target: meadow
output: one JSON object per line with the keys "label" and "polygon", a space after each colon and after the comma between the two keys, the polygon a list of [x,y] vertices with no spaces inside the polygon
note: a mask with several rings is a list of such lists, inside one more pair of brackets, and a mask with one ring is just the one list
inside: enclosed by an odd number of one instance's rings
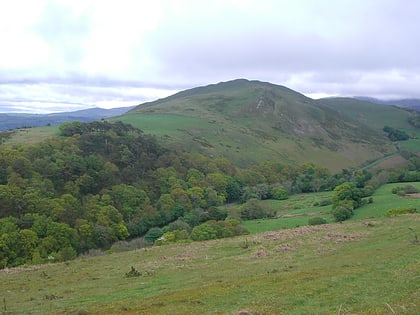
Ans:
{"label": "meadow", "polygon": [[382,186],[375,192],[373,203],[359,208],[350,222],[295,227],[306,223],[294,220],[300,217],[307,221],[312,214],[327,213],[330,206],[320,207],[316,204],[329,197],[329,193],[296,195],[285,201],[266,201],[274,207],[278,207],[278,218],[271,220],[257,220],[246,222],[251,234],[234,238],[151,247],[133,251],[107,254],[102,256],[82,258],[64,263],[25,267],[0,271],[1,314],[289,314],[420,314],[420,246],[418,238],[420,230],[420,216],[416,214],[385,218],[383,214],[390,208],[408,204],[418,206],[418,199],[407,199],[390,193],[395,184]]}

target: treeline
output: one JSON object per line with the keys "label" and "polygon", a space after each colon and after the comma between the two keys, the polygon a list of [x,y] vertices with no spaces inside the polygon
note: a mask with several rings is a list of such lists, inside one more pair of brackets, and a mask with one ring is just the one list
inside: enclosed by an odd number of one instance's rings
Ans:
{"label": "treeline", "polygon": [[366,189],[366,183],[373,181],[372,175],[365,171],[344,170],[339,174],[330,174],[328,170],[309,164],[294,167],[276,162],[266,162],[244,170],[238,169],[224,158],[210,158],[199,154],[166,150],[160,146],[152,136],[144,135],[141,130],[119,122],[113,124],[103,121],[87,123],[65,123],[60,126],[61,136],[36,144],[9,146],[0,146],[0,268],[28,264],[70,259],[91,249],[107,249],[117,241],[148,235],[152,241],[164,233],[175,231],[174,225],[181,224],[190,233],[197,227],[191,238],[202,239],[210,235],[233,235],[245,232],[236,221],[223,222],[227,216],[219,206],[232,202],[245,202],[251,199],[285,199],[290,194],[334,189],[338,185],[348,181],[354,182],[357,187]]}
{"label": "treeline", "polygon": [[389,126],[384,126],[383,131],[386,132],[386,133],[388,137],[391,141],[404,141],[409,139],[410,137],[406,132],[398,129],[393,128]]}

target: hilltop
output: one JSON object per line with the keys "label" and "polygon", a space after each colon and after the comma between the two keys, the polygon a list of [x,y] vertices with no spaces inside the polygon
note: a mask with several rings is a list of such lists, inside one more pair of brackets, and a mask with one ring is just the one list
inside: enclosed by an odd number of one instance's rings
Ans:
{"label": "hilltop", "polygon": [[396,148],[378,129],[372,128],[367,123],[343,113],[322,102],[314,100],[285,87],[264,82],[240,79],[191,89],[160,100],[139,105],[117,119],[130,123],[146,132],[157,135],[162,142],[169,146],[204,153],[210,156],[223,156],[240,166],[247,166],[266,160],[279,160],[291,164],[310,162],[336,170],[348,167],[356,167],[369,160],[374,160],[396,152]]}

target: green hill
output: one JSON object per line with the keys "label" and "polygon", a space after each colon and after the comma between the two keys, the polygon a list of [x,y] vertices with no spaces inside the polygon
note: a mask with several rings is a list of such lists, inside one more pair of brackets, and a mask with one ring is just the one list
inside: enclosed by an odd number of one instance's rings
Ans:
{"label": "green hill", "polygon": [[285,87],[263,82],[240,79],[187,90],[166,98],[142,104],[133,109],[126,114],[114,119],[130,123],[148,133],[157,135],[160,141],[170,146],[190,151],[196,151],[213,156],[223,156],[240,166],[246,166],[266,160],[279,160],[293,164],[309,162],[335,170],[357,166],[368,160],[374,160],[397,151],[378,129],[371,128],[365,123],[322,103],[309,98]]}

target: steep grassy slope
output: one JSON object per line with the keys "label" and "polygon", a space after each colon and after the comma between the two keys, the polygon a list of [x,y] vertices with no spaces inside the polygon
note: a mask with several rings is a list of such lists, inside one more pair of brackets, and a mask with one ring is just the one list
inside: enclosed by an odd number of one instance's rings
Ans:
{"label": "steep grassy slope", "polygon": [[387,105],[375,104],[370,102],[358,100],[350,98],[342,98],[337,97],[333,98],[325,98],[316,101],[331,108],[346,116],[351,117],[360,121],[379,131],[386,125],[396,128],[406,130],[416,130],[408,122],[408,118],[411,116],[410,112],[399,107]]}
{"label": "steep grassy slope", "polygon": [[289,163],[297,163],[310,162],[336,170],[346,167],[359,165],[367,160],[372,160],[395,151],[391,143],[379,132],[354,119],[285,87],[257,81],[236,80],[184,91],[164,99],[139,105],[125,115],[115,119],[131,123],[149,133],[155,134],[168,145],[188,150],[196,150],[215,156],[224,156],[241,166],[245,166],[268,159],[279,159]]}
{"label": "steep grassy slope", "polygon": [[[420,295],[419,286],[420,258],[419,243],[414,243],[413,234],[409,228],[418,233],[420,226],[419,215],[405,215],[394,218],[381,218],[364,222],[357,221],[269,232],[227,239],[187,244],[177,244],[109,255],[28,269],[4,270],[0,272],[1,307],[4,314],[290,314],[420,314]],[[125,277],[132,266],[142,274],[134,277]]]}
{"label": "steep grassy slope", "polygon": [[381,131],[384,126],[389,126],[404,131],[411,136],[411,139],[400,143],[401,147],[405,148],[413,152],[420,152],[420,129],[414,127],[408,123],[408,119],[412,114],[413,109],[405,109],[400,107],[387,105],[378,104],[347,98],[328,98],[324,99],[318,100],[319,103],[338,111],[345,116],[354,118],[368,125],[378,131]]}

